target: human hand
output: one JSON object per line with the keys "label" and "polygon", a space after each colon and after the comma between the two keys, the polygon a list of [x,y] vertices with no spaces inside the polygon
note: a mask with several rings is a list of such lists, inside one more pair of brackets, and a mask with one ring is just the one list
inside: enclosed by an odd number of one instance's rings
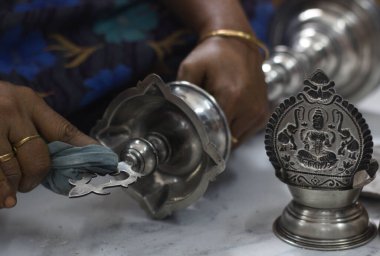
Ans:
{"label": "human hand", "polygon": [[[13,207],[16,203],[16,191],[27,192],[33,189],[42,181],[49,171],[51,163],[48,148],[46,142],[55,141],[62,141],[77,146],[81,146],[91,144],[96,144],[96,141],[82,133],[76,128],[61,116],[50,108],[34,91],[29,88],[15,85],[5,82],[0,82],[0,115],[2,119],[0,126],[0,208],[8,208]],[[22,139],[34,135],[41,135],[20,145],[18,145],[13,157],[1,157],[7,154],[12,155],[14,146],[18,144]]]}
{"label": "human hand", "polygon": [[247,137],[263,128],[269,116],[269,112],[266,88],[263,72],[261,71],[262,59],[258,49],[254,45],[237,38],[210,37],[200,43],[187,57],[181,64],[179,70],[177,80],[185,80],[198,85],[210,92],[214,96],[226,115],[231,129],[232,135],[239,142],[232,146],[240,143]]}

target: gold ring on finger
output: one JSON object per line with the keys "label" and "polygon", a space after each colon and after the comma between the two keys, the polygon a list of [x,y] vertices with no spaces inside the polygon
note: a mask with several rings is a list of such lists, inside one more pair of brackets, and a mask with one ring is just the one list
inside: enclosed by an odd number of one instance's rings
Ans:
{"label": "gold ring on finger", "polygon": [[0,163],[3,163],[8,161],[15,157],[15,156],[14,152],[11,152],[0,156]]}
{"label": "gold ring on finger", "polygon": [[13,145],[13,148],[15,152],[23,145],[28,142],[34,139],[39,138],[40,138],[40,135],[31,135],[33,136],[29,136],[22,139]]}

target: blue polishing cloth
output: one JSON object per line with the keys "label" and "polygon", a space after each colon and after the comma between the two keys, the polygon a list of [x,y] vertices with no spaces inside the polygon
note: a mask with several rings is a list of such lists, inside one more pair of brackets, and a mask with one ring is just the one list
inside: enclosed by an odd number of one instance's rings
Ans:
{"label": "blue polishing cloth", "polygon": [[42,183],[47,188],[59,194],[68,195],[72,187],[68,180],[78,180],[82,179],[83,175],[88,173],[100,175],[104,175],[113,173],[117,171],[118,157],[111,149],[100,145],[90,145],[82,147],[76,147],[59,141],[55,141],[48,144],[48,146],[51,158],[51,169],[49,173]]}

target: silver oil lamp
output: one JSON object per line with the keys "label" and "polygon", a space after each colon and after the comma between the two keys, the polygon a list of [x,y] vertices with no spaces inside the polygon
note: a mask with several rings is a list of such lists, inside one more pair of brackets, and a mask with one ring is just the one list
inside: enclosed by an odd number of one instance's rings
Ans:
{"label": "silver oil lamp", "polygon": [[339,93],[345,98],[352,100],[360,99],[380,83],[380,73],[376,68],[380,60],[380,11],[377,3],[373,0],[286,0],[279,10],[274,19],[270,33],[270,43],[273,47],[270,59],[266,60],[262,67],[268,87],[270,101],[277,105],[284,99],[298,93],[302,88],[302,83],[306,74],[312,73],[316,68],[323,67],[326,74],[336,82]]}
{"label": "silver oil lamp", "polygon": [[92,135],[102,144],[110,148],[119,155],[121,161],[118,168],[120,172],[115,178],[110,181],[96,185],[91,185],[90,179],[73,183],[74,187],[71,196],[80,196],[93,192],[99,194],[106,194],[103,189],[117,186],[128,187],[128,191],[153,218],[163,218],[169,215],[174,211],[188,206],[200,198],[204,193],[210,181],[223,171],[230,152],[231,137],[227,121],[221,109],[212,96],[200,88],[187,82],[175,82],[166,84],[156,75],[149,75],[134,88],[128,89],[117,96],[108,107],[102,118],[92,130]]}
{"label": "silver oil lamp", "polygon": [[378,166],[377,162],[372,159],[372,140],[371,133],[366,122],[356,108],[334,92],[334,84],[322,71],[318,70],[309,79],[304,81],[304,90],[296,96],[292,96],[279,105],[271,117],[267,126],[265,139],[266,151],[279,179],[287,184],[293,198],[273,226],[274,233],[281,239],[291,244],[305,248],[321,250],[336,250],[352,248],[366,243],[376,236],[377,230],[370,221],[366,210],[358,200],[362,187],[374,179]]}

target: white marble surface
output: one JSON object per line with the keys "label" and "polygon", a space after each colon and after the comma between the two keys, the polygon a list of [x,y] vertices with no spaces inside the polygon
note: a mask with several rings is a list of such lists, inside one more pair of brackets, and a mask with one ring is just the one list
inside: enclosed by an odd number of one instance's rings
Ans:
{"label": "white marble surface", "polygon": [[[248,256],[252,255],[313,256],[322,254],[318,251],[305,250],[291,246],[277,239],[272,232],[272,223],[290,200],[290,195],[285,185],[276,178],[264,152],[263,134],[259,134],[233,153],[226,170],[209,188],[204,197],[190,208],[179,211],[172,217],[163,221],[152,221],[127,194],[120,190],[114,190],[110,196],[91,196],[78,199],[70,199],[57,195],[41,187],[30,193],[20,195],[18,204],[14,209],[0,211],[0,255],[13,256],[90,255],[94,256],[109,255],[176,255]],[[334,256],[380,255],[380,240],[377,236],[373,241],[363,247],[344,251],[322,253]],[[361,199],[369,211],[371,219],[378,225],[380,217],[380,200]],[[369,98],[359,105],[361,109],[380,112],[380,101]],[[372,95],[380,95],[380,88]],[[378,123],[372,118],[369,123]]]}

